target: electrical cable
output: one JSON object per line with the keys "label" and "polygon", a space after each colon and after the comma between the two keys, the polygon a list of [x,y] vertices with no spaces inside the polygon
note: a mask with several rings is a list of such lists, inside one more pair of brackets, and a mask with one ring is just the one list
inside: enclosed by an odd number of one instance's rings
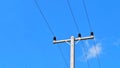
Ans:
{"label": "electrical cable", "polygon": [[85,12],[87,19],[90,31],[92,32],[92,28],[89,16],[87,8],[85,2],[85,0],[82,0],[83,5]]}
{"label": "electrical cable", "polygon": [[69,68],[69,67],[65,58],[61,48],[62,47],[58,46],[59,50],[64,61],[67,68]]}
{"label": "electrical cable", "polygon": [[[92,68],[90,66],[89,60],[88,62],[86,51],[87,53],[88,48],[83,45],[82,46],[83,50],[85,54],[86,61],[88,66],[88,68]],[[83,44],[83,41],[82,42]]]}
{"label": "electrical cable", "polygon": [[67,3],[70,10],[70,12],[73,18],[76,28],[79,34],[80,31],[76,20],[71,7],[69,0],[67,0]]}
{"label": "electrical cable", "polygon": [[39,11],[41,14],[49,30],[52,34],[54,37],[55,35],[49,24],[47,20],[40,7],[37,1],[38,0],[34,0],[37,7],[38,7]]}
{"label": "electrical cable", "polygon": [[[38,7],[39,11],[41,14],[45,22],[46,23],[49,30],[52,34],[54,37],[55,40],[55,35],[50,26],[48,22],[41,9],[39,6],[37,1],[35,0],[34,0],[37,7]],[[64,56],[60,47],[58,45],[59,50],[64,61],[67,68],[68,68],[68,66]]]}
{"label": "electrical cable", "polygon": [[[100,56],[96,54],[96,59],[97,59],[99,67],[100,68],[101,68],[101,62],[99,57]],[[96,39],[93,39],[94,43],[94,45],[95,47],[97,43],[95,40]],[[97,51],[96,46],[95,49],[96,53],[97,53]]]}
{"label": "electrical cable", "polygon": [[[89,16],[85,2],[85,0],[82,0],[84,9],[85,10],[85,14],[86,14],[89,26],[90,31],[92,32],[92,28]],[[101,63],[98,55],[96,55],[99,66],[99,68],[101,68]],[[94,40],[94,47],[96,44],[96,42],[94,38],[93,42]],[[97,51],[95,46],[95,48],[96,53]]]}

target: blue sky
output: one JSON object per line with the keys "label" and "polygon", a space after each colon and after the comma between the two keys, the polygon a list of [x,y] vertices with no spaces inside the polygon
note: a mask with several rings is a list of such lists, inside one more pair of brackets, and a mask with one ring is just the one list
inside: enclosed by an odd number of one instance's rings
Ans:
{"label": "blue sky", "polygon": [[[53,36],[50,32],[46,24],[37,7],[34,1],[35,0],[1,0],[0,3],[0,68],[67,68],[64,61],[59,49],[58,46],[60,47],[62,51],[68,66],[69,68],[69,45],[65,43],[61,44],[56,44],[55,46],[52,42]],[[120,1],[118,0],[85,0],[93,31],[95,35],[96,40],[99,45],[100,49],[99,57],[101,65],[101,68],[119,68],[120,66],[120,58],[119,60],[120,54],[119,55],[120,50],[120,30],[119,32],[120,26],[120,18],[119,20],[120,14]],[[74,22],[67,4],[67,0],[39,0],[39,4],[53,31],[58,39],[67,39],[71,37],[69,36],[73,36],[77,37],[77,31]],[[81,32],[82,36],[88,36],[90,32],[82,2],[82,0],[70,0],[70,3],[72,7],[72,9]],[[89,68],[87,67],[87,63],[83,58],[84,53],[82,50],[82,45],[86,45],[85,46],[89,44],[88,52],[89,54],[89,50],[93,47],[93,40],[89,40],[91,41],[86,41],[80,42],[76,44],[75,67],[78,68]],[[91,68],[100,68],[97,66],[99,66],[98,62],[95,57],[93,57],[88,59]]]}

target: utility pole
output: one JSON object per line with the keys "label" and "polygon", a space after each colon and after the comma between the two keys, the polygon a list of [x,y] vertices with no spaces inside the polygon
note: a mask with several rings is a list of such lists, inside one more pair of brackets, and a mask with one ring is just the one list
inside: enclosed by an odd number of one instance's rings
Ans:
{"label": "utility pole", "polygon": [[70,42],[70,68],[75,68],[75,56],[74,58],[75,54],[75,51],[74,53],[75,49],[75,42],[78,41],[84,40],[93,39],[94,37],[94,35],[92,31],[90,35],[90,36],[85,37],[81,37],[81,34],[78,34],[78,38],[76,38],[73,36],[72,35],[70,39],[60,40],[56,40],[56,37],[53,38],[53,43],[55,44],[67,42]]}

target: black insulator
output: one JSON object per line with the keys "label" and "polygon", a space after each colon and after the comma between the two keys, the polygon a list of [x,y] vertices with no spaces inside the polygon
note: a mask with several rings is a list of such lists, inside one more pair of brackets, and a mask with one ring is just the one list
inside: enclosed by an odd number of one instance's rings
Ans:
{"label": "black insulator", "polygon": [[81,34],[79,32],[78,37],[81,37]]}
{"label": "black insulator", "polygon": [[95,33],[91,32],[91,36],[95,35],[93,34]]}
{"label": "black insulator", "polygon": [[56,40],[56,37],[54,35],[53,40]]}

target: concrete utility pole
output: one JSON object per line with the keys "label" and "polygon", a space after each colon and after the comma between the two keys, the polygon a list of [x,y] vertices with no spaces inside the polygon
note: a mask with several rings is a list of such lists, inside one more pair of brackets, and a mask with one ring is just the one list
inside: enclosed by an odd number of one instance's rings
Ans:
{"label": "concrete utility pole", "polygon": [[71,36],[71,39],[60,40],[56,40],[56,37],[54,37],[53,42],[55,44],[59,43],[70,42],[71,46],[70,44],[70,68],[75,68],[74,64],[75,66],[74,62],[75,64],[75,59],[74,61],[75,57],[74,58],[75,54],[75,51],[74,53],[75,50],[74,51],[75,48],[75,41],[79,41],[84,40],[93,39],[94,37],[93,31],[92,33],[91,31],[91,35],[87,37],[81,37],[81,34],[78,34],[78,38],[74,38],[74,36]]}

